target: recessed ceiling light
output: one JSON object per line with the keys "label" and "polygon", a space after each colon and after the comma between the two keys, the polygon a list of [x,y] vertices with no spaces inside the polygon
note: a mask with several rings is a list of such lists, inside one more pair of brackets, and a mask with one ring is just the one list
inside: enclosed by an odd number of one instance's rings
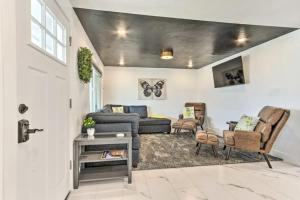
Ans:
{"label": "recessed ceiling light", "polygon": [[122,38],[125,38],[127,36],[128,32],[127,30],[123,28],[119,28],[117,31],[117,35]]}
{"label": "recessed ceiling light", "polygon": [[122,38],[126,38],[128,34],[129,31],[128,30],[125,22],[124,21],[120,21],[120,22],[116,27],[115,35],[116,33],[118,37]]}
{"label": "recessed ceiling light", "polygon": [[247,42],[248,40],[249,39],[245,37],[241,37],[239,38],[235,41],[239,44],[243,44]]}
{"label": "recessed ceiling light", "polygon": [[119,63],[120,66],[124,66],[125,64],[124,59],[125,58],[121,57]]}
{"label": "recessed ceiling light", "polygon": [[160,57],[161,59],[170,60],[168,59],[173,59],[173,50],[171,49],[163,49],[164,50],[161,50]]}
{"label": "recessed ceiling light", "polygon": [[193,66],[193,61],[191,59],[188,61],[188,65],[186,65],[190,68],[194,67]]}
{"label": "recessed ceiling light", "polygon": [[238,36],[236,40],[236,44],[238,45],[242,45],[247,44],[245,43],[249,40],[244,30],[245,29],[241,29]]}

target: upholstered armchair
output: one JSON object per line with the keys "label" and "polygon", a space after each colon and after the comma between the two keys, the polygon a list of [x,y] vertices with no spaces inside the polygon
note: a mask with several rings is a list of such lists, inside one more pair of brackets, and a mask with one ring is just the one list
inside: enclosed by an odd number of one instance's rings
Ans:
{"label": "upholstered armchair", "polygon": [[224,150],[229,146],[226,157],[227,161],[229,159],[232,148],[254,152],[256,152],[263,155],[270,169],[272,167],[267,155],[271,150],[273,145],[277,138],[281,130],[290,116],[290,111],[285,109],[268,106],[266,106],[258,113],[259,121],[254,131],[250,132],[242,131],[234,131],[235,126],[238,122],[229,122],[229,130],[225,130],[223,133],[224,137],[224,144],[225,142]]}
{"label": "upholstered armchair", "polygon": [[194,119],[183,119],[183,114],[180,114],[179,116],[179,120],[172,125],[172,129],[173,127],[175,131],[173,132],[177,133],[181,131],[182,130],[187,130],[191,131],[195,134],[199,125],[202,130],[203,130],[203,126],[205,117],[205,112],[206,108],[205,103],[185,103],[185,107],[194,107],[194,111],[195,117]]}
{"label": "upholstered armchair", "polygon": [[[205,112],[206,108],[205,103],[185,103],[185,107],[194,107],[195,119],[196,125],[201,127],[202,131],[203,130],[203,126],[205,117]],[[180,114],[179,117],[179,119],[183,119],[183,114]]]}

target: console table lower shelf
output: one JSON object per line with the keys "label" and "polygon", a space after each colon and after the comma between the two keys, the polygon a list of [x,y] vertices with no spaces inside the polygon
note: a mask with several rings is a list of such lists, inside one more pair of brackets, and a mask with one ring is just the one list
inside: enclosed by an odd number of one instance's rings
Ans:
{"label": "console table lower shelf", "polygon": [[84,182],[101,180],[112,179],[117,178],[128,177],[128,174],[127,165],[118,165],[116,166],[110,166],[100,167],[86,168],[82,170],[81,171],[79,175],[79,182]]}
{"label": "console table lower shelf", "polygon": [[[132,146],[131,133],[124,133],[123,137],[115,137],[121,133],[100,133],[96,134],[94,138],[88,138],[87,136],[81,135],[75,138],[74,143],[74,189],[78,188],[81,182],[95,181],[111,179],[128,177],[128,183],[131,183],[132,177]],[[122,144],[127,146],[122,157],[117,158],[102,158],[103,151],[97,152],[90,151],[84,152],[84,146],[93,145],[108,145],[110,144]],[[84,167],[83,164],[88,163],[104,163],[106,162],[110,162],[110,165],[106,165],[94,167]],[[112,164],[116,161],[126,161],[126,164],[120,164],[120,162],[116,162],[116,165]],[[110,152],[114,152],[111,149]]]}

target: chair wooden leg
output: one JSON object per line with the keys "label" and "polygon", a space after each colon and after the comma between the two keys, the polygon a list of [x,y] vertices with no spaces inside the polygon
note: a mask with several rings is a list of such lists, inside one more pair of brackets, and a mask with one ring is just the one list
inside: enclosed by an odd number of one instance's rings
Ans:
{"label": "chair wooden leg", "polygon": [[200,127],[203,131],[204,130],[202,125],[200,125]]}
{"label": "chair wooden leg", "polygon": [[198,131],[192,130],[192,135],[195,136],[196,136],[196,132]]}
{"label": "chair wooden leg", "polygon": [[223,151],[226,150],[226,145],[225,146],[224,144]]}
{"label": "chair wooden leg", "polygon": [[216,148],[213,144],[211,147],[212,147],[212,150],[214,154],[214,157],[218,158],[216,157],[218,157],[217,153]]}
{"label": "chair wooden leg", "polygon": [[232,148],[230,146],[227,152],[227,156],[226,154],[225,160],[229,160],[231,151]]}
{"label": "chair wooden leg", "polygon": [[198,141],[196,144],[196,147],[198,147],[200,143]]}
{"label": "chair wooden leg", "polygon": [[268,158],[267,154],[263,153],[264,159],[265,159],[267,163],[269,168],[272,169],[272,166]]}
{"label": "chair wooden leg", "polygon": [[199,154],[201,148],[201,144],[200,142],[196,151],[196,155],[200,155]]}

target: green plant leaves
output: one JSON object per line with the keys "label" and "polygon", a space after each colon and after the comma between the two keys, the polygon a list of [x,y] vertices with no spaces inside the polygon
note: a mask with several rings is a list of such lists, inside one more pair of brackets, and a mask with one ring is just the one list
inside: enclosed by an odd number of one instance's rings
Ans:
{"label": "green plant leaves", "polygon": [[93,128],[95,125],[95,121],[91,118],[93,117],[90,117],[88,118],[83,121],[83,126],[87,128]]}
{"label": "green plant leaves", "polygon": [[78,51],[77,57],[78,59],[78,66],[79,78],[85,83],[89,83],[90,80],[92,76],[92,53],[88,48],[84,47],[80,47]]}

